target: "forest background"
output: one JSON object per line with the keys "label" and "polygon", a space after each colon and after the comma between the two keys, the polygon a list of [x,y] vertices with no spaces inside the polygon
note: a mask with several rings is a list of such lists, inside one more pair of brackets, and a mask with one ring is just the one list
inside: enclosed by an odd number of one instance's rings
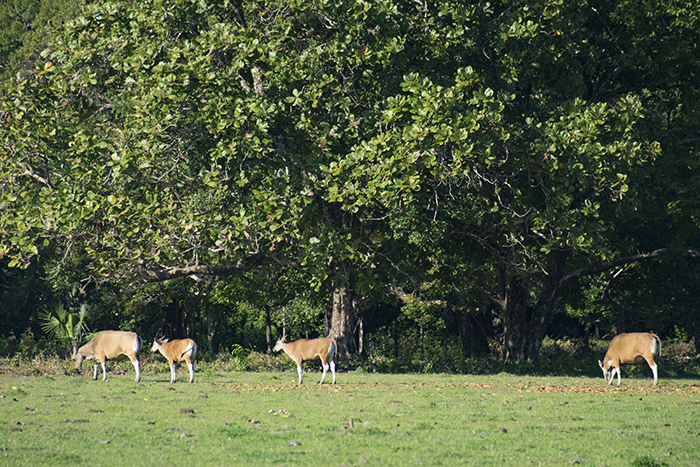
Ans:
{"label": "forest background", "polygon": [[0,0],[0,356],[66,355],[69,343],[83,342],[87,333],[110,328],[136,331],[148,341],[157,334],[195,338],[207,358],[264,356],[283,331],[291,339],[328,335],[337,340],[342,361],[377,371],[529,372],[593,373],[606,342],[619,331],[657,332],[673,358],[661,369],[677,376],[700,373],[699,268],[700,16],[693,0],[426,2],[410,1],[158,1]]}

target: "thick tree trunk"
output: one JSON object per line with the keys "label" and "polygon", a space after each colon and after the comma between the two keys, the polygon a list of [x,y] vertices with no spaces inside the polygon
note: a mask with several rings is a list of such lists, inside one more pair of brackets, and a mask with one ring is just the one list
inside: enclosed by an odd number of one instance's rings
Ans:
{"label": "thick tree trunk", "polygon": [[351,291],[346,287],[333,291],[333,300],[331,312],[331,322],[328,337],[336,341],[337,348],[338,358],[346,358],[352,353],[357,352],[357,345],[354,337],[355,321],[355,311]]}
{"label": "thick tree trunk", "polygon": [[617,334],[625,333],[626,331],[626,323],[624,309],[621,309],[618,315],[617,314],[616,325],[616,330]]}
{"label": "thick tree trunk", "polygon": [[517,275],[502,274],[504,295],[502,302],[502,307],[504,330],[504,362],[508,364],[517,364],[527,361],[533,364],[537,364],[542,342],[545,336],[547,320],[565,283],[563,279],[563,273],[568,254],[565,250],[553,250],[550,254],[547,270],[547,274],[539,290],[539,298],[535,306],[529,306],[527,300],[528,292]]}
{"label": "thick tree trunk", "polygon": [[522,285],[518,277],[509,275],[505,287],[505,295],[502,308],[504,335],[504,362],[508,364],[517,364],[525,361],[525,351],[528,333],[527,318],[527,297],[525,288]]}
{"label": "thick tree trunk", "polygon": [[538,362],[541,346],[544,339],[547,325],[547,321],[565,284],[563,280],[565,266],[570,252],[563,250],[554,250],[550,253],[547,270],[547,274],[543,282],[540,290],[539,299],[534,307],[528,328],[528,334],[526,349],[526,357],[528,361],[534,364]]}
{"label": "thick tree trunk", "polygon": [[167,305],[165,315],[161,329],[161,332],[165,334],[166,337],[173,338],[182,338],[187,337],[187,331],[186,329],[184,312],[177,301],[173,301]]}
{"label": "thick tree trunk", "polygon": [[485,315],[477,310],[471,313],[459,310],[454,312],[457,319],[462,347],[462,355],[464,359],[474,358],[480,356],[487,355],[489,350],[488,340],[488,336],[492,335],[492,331],[484,325],[484,319]]}

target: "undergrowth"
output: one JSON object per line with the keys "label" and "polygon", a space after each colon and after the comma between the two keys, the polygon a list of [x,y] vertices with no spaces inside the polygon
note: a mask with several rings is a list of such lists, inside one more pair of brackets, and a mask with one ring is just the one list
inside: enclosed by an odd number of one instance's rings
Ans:
{"label": "undergrowth", "polygon": [[[604,356],[609,342],[546,338],[542,344],[539,361],[536,366],[527,362],[517,365],[505,366],[495,352],[486,357],[465,359],[456,358],[448,365],[444,358],[437,362],[420,358],[398,361],[384,355],[358,356],[337,360],[338,370],[342,372],[360,369],[368,373],[436,373],[459,374],[496,374],[503,372],[519,375],[584,376],[595,377],[600,375],[598,360]],[[198,354],[195,366],[198,372],[216,373],[237,371],[274,372],[294,370],[294,362],[284,353],[269,354],[247,350],[235,345],[231,350],[213,355],[206,352]],[[54,348],[35,352],[18,353],[9,357],[0,357],[0,373],[17,376],[68,375],[77,373],[66,349]],[[700,356],[695,354],[694,342],[662,342],[662,355],[659,366],[660,378],[700,378]],[[142,373],[165,373],[169,371],[167,363],[160,355],[144,350],[140,356]],[[648,365],[623,366],[623,378],[632,376],[639,378],[652,377]],[[129,361],[120,363],[108,362],[108,371],[118,373],[134,372]],[[320,366],[319,362],[306,362],[304,371],[317,371]],[[85,361],[82,370],[84,375],[92,372],[92,361]]]}

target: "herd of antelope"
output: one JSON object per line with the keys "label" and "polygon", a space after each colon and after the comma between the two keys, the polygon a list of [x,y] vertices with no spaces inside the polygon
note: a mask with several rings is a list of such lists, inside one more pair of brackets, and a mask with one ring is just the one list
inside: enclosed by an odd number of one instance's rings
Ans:
{"label": "herd of antelope", "polygon": [[[657,335],[649,333],[623,333],[614,337],[602,361],[598,361],[607,384],[611,384],[617,373],[617,386],[621,384],[620,365],[635,365],[646,361],[653,373],[653,385],[657,385],[658,380],[657,365],[661,349],[660,339]],[[142,347],[142,339],[137,333],[122,331],[101,331],[85,345],[74,349],[72,357],[75,363],[75,369],[80,370],[84,358],[94,360],[93,379],[97,379],[98,364],[102,366],[103,380],[106,380],[106,360],[122,361],[128,358],[132,363],[136,372],[135,382],[140,382],[140,365],[138,355]],[[282,350],[296,363],[298,374],[298,384],[302,385],[303,362],[320,359],[322,366],[322,376],[319,384],[323,384],[329,367],[332,373],[333,384],[336,384],[336,343],[329,338],[303,339],[288,343],[284,334],[272,349],[276,352]],[[172,340],[155,338],[151,351],[159,351],[168,361],[171,373],[171,384],[176,382],[176,363],[185,362],[189,370],[190,384],[194,382],[194,361],[197,351],[197,344],[191,339],[176,339]]]}
{"label": "herd of antelope", "polygon": [[[93,379],[97,379],[98,363],[103,369],[103,381],[106,380],[106,360],[122,361],[128,358],[132,363],[136,372],[135,382],[140,382],[140,363],[138,359],[138,355],[142,347],[142,338],[134,332],[118,331],[101,331],[85,345],[79,348],[74,348],[72,358],[75,363],[75,369],[80,370],[84,359],[94,360]],[[194,380],[194,359],[197,352],[197,344],[191,339],[178,339],[170,341],[156,338],[151,349],[152,352],[160,351],[163,356],[168,360],[171,372],[171,384],[176,381],[176,364],[180,362],[187,362],[191,384]]]}

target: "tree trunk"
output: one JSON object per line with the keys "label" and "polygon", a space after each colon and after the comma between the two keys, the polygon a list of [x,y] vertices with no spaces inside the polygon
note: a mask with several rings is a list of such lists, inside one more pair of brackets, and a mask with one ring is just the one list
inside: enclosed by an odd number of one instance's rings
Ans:
{"label": "tree trunk", "polygon": [[564,275],[564,271],[569,252],[565,250],[553,250],[550,254],[547,269],[547,274],[543,281],[538,300],[533,309],[528,329],[528,336],[526,346],[526,357],[528,361],[534,364],[538,362],[541,346],[545,336],[547,321],[556,303],[558,297],[566,283],[562,280]]}
{"label": "tree trunk", "polygon": [[616,333],[618,334],[625,333],[626,331],[626,325],[625,314],[624,309],[621,309],[617,317],[616,322]]}
{"label": "tree trunk", "polygon": [[215,351],[215,339],[216,329],[218,321],[217,311],[215,305],[205,300],[204,305],[206,309],[207,325],[207,334],[208,348],[210,355],[214,355]]}
{"label": "tree trunk", "polygon": [[272,343],[271,326],[270,311],[270,307],[266,305],[265,308],[265,320],[266,330],[267,352],[268,355],[272,353]]}
{"label": "tree trunk", "polygon": [[358,327],[359,331],[358,340],[359,345],[358,349],[358,353],[361,354],[363,353],[364,337],[364,320],[361,316],[359,319]]}
{"label": "tree trunk", "polygon": [[399,339],[396,320],[392,325],[392,334],[394,347],[393,348],[393,355],[394,361],[398,361],[399,351]]}
{"label": "tree trunk", "polygon": [[177,300],[173,300],[167,305],[160,333],[164,333],[165,337],[174,338],[183,338],[187,336],[184,313]]}
{"label": "tree trunk", "polygon": [[546,275],[538,291],[539,298],[535,306],[529,306],[527,301],[528,291],[518,276],[507,272],[502,273],[504,294],[502,302],[502,309],[504,329],[504,362],[508,364],[517,364],[527,361],[533,364],[537,364],[542,342],[545,336],[547,320],[565,283],[563,279],[563,274],[569,252],[562,250],[553,250],[550,254]]}
{"label": "tree trunk", "polygon": [[507,364],[517,364],[525,361],[525,349],[528,332],[527,319],[527,294],[518,277],[514,276],[508,275],[505,286],[505,296],[502,302],[502,308],[504,335],[504,362]]}
{"label": "tree trunk", "polygon": [[420,360],[423,361],[425,360],[424,353],[424,333],[423,326],[419,324],[419,331],[420,351]]}
{"label": "tree trunk", "polygon": [[455,310],[455,315],[457,320],[462,348],[462,355],[463,359],[467,359],[487,355],[489,351],[488,337],[493,334],[492,330],[484,325],[486,315],[478,310],[471,312],[467,312],[460,310]]}
{"label": "tree trunk", "polygon": [[337,349],[338,358],[346,358],[352,353],[357,351],[356,341],[354,337],[355,321],[355,311],[352,298],[352,292],[346,287],[344,287],[333,291],[333,301],[332,305],[330,329],[328,337],[336,341]]}

